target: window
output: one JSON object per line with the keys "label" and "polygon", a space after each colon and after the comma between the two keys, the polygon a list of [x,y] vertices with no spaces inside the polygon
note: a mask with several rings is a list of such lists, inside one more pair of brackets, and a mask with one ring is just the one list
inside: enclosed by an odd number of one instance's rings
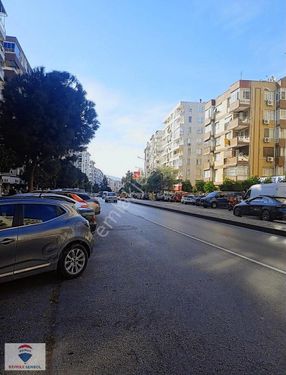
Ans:
{"label": "window", "polygon": [[281,88],[280,91],[280,100],[286,100],[286,88]]}
{"label": "window", "polygon": [[263,156],[266,157],[274,157],[274,147],[263,147]]}
{"label": "window", "polygon": [[15,210],[15,205],[11,204],[3,204],[5,205],[0,205],[0,230],[9,228],[13,227],[14,214]]}
{"label": "window", "polygon": [[280,109],[280,119],[285,120],[286,118],[286,110],[284,109]]}
{"label": "window", "polygon": [[264,128],[264,137],[273,138],[274,134],[274,129],[272,128]]}
{"label": "window", "polygon": [[60,207],[52,205],[36,204],[25,204],[24,206],[23,225],[39,224],[48,221],[57,217],[63,214],[64,212]]}
{"label": "window", "polygon": [[210,170],[205,170],[204,173],[204,177],[205,179],[210,178]]}
{"label": "window", "polygon": [[242,99],[249,100],[250,98],[250,90],[248,89],[244,89],[240,91],[242,91]]}
{"label": "window", "polygon": [[267,101],[273,102],[274,100],[274,92],[270,91],[266,89],[265,91],[264,89],[264,100]]}
{"label": "window", "polygon": [[265,110],[264,113],[264,119],[267,120],[271,121],[271,120],[273,121],[275,117],[274,115],[274,111],[269,110]]}
{"label": "window", "polygon": [[189,116],[189,123],[192,123],[192,116]]}

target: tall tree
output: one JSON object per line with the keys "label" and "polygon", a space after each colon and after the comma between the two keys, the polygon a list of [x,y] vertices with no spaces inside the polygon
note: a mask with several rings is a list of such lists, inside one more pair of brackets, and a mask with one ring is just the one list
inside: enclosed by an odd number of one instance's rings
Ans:
{"label": "tall tree", "polygon": [[111,191],[111,188],[109,187],[107,178],[104,174],[104,176],[100,186],[101,191]]}
{"label": "tall tree", "polygon": [[33,190],[35,172],[37,167],[48,160],[58,159],[77,151],[82,151],[92,138],[99,125],[94,103],[88,100],[82,86],[74,76],[67,72],[54,71],[46,73],[44,68],[36,68],[31,73],[18,76],[6,83],[3,90],[3,100],[0,104],[0,133],[3,138],[4,145],[15,153],[18,165],[24,165],[28,174],[29,190]]}

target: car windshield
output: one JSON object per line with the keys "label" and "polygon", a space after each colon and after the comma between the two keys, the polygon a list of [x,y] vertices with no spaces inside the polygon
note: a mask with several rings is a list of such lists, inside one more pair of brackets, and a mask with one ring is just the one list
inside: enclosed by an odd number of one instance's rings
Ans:
{"label": "car windshield", "polygon": [[111,192],[107,194],[109,195],[107,196],[115,196],[117,195],[113,192]]}

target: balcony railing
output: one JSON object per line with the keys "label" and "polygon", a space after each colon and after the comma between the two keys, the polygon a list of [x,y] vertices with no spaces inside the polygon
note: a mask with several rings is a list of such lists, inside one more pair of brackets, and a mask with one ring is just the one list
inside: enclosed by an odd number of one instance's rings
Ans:
{"label": "balcony railing", "polygon": [[242,120],[237,117],[229,122],[226,127],[226,130],[241,130],[249,127],[249,119]]}
{"label": "balcony railing", "polygon": [[236,112],[240,112],[245,110],[250,107],[250,100],[248,99],[239,99],[231,103],[229,108],[230,112],[232,111]]}
{"label": "balcony railing", "polygon": [[230,140],[230,146],[233,147],[239,147],[244,145],[248,145],[250,141],[249,137],[241,136],[237,136],[239,137],[236,137]]}

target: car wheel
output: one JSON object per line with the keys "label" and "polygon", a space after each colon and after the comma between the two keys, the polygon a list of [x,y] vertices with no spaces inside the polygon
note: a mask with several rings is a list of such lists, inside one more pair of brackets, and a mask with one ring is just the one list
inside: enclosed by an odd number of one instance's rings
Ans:
{"label": "car wheel", "polygon": [[238,207],[236,207],[233,212],[235,216],[241,217],[242,216],[241,211],[242,210]]}
{"label": "car wheel", "polygon": [[272,221],[271,215],[269,211],[267,210],[263,210],[261,215],[261,219],[264,221]]}
{"label": "car wheel", "polygon": [[67,279],[71,279],[80,276],[86,268],[88,260],[88,254],[86,250],[83,245],[77,244],[73,244],[73,245],[65,249],[61,255],[58,265],[58,269],[60,273],[63,277]]}
{"label": "car wheel", "polygon": [[211,208],[217,208],[217,203],[216,202],[212,202],[211,204]]}

